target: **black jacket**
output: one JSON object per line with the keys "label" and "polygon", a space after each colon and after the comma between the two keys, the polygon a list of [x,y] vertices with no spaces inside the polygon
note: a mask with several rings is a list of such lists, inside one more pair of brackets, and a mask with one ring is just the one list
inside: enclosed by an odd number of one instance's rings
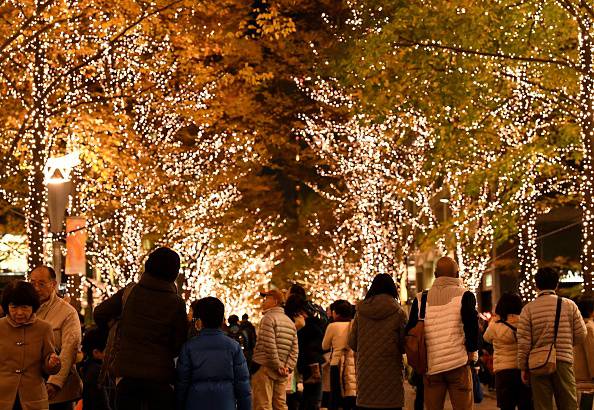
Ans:
{"label": "black jacket", "polygon": [[319,319],[312,317],[307,317],[305,321],[305,326],[297,332],[299,351],[297,363],[297,368],[306,380],[311,374],[310,365],[317,363],[321,364],[324,362],[322,344],[324,334],[322,330],[323,326]]}
{"label": "black jacket", "polygon": [[177,293],[174,284],[154,277],[145,273],[129,294],[123,314],[122,313],[122,299],[124,288],[99,305],[94,312],[94,319],[98,326],[105,326],[122,315],[120,325],[121,333],[120,349],[114,361],[114,372],[117,377],[133,378],[173,384],[175,376],[174,358],[177,357],[186,338],[188,329],[185,303]]}

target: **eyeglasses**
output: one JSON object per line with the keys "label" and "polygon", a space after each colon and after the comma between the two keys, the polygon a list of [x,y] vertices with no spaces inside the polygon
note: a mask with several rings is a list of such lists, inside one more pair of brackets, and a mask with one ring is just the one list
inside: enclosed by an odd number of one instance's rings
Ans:
{"label": "eyeglasses", "polygon": [[41,281],[37,281],[31,280],[30,282],[34,287],[38,287],[41,289],[43,289],[47,287],[51,284],[51,282]]}

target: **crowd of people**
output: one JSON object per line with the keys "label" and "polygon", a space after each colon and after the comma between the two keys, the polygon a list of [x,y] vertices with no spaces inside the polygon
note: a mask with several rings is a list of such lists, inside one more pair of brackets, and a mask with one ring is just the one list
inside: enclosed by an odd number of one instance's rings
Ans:
{"label": "crowd of people", "polygon": [[150,253],[139,281],[125,287],[98,305],[93,312],[95,326],[85,331],[83,336],[77,311],[56,293],[56,274],[47,265],[34,268],[27,281],[12,281],[3,290],[1,306],[5,316],[0,319],[0,410],[28,409],[157,410],[234,410],[403,409],[405,402],[405,385],[407,378],[416,391],[415,409],[443,410],[447,395],[454,409],[472,409],[481,396],[476,369],[480,351],[491,353],[497,404],[502,409],[553,409],[553,401],[559,410],[592,410],[594,394],[594,300],[583,297],[576,302],[556,295],[559,277],[552,268],[540,268],[534,278],[539,295],[525,306],[516,294],[503,294],[487,327],[481,326],[475,295],[463,287],[455,260],[444,256],[436,263],[435,280],[429,290],[419,293],[407,312],[398,300],[397,287],[391,275],[376,275],[362,301],[336,300],[325,310],[308,299],[306,290],[297,283],[285,291],[274,289],[261,292],[263,315],[256,329],[247,315],[225,317],[225,305],[213,296],[190,302],[190,313],[175,284],[180,269],[180,255],[165,247]]}

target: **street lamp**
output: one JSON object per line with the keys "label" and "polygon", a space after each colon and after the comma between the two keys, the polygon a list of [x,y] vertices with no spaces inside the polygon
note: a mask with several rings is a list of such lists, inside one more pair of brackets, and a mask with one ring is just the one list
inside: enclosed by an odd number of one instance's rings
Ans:
{"label": "street lamp", "polygon": [[61,282],[62,270],[62,253],[59,239],[59,235],[63,230],[65,213],[68,203],[69,196],[72,190],[72,182],[70,176],[72,169],[80,163],[78,152],[74,152],[64,156],[49,158],[44,169],[45,182],[48,187],[48,212],[50,224],[50,231],[52,234],[52,249],[53,263],[57,278],[58,286]]}
{"label": "street lamp", "polygon": [[447,211],[449,202],[450,202],[448,198],[442,198],[438,201],[441,203],[442,203],[443,211],[443,223],[444,221],[444,224],[447,219]]}

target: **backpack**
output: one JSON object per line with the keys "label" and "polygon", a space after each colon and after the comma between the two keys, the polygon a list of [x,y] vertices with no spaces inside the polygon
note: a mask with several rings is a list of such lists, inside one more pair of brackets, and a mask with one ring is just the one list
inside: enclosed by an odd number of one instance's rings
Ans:
{"label": "backpack", "polygon": [[119,317],[115,319],[110,327],[106,344],[104,351],[104,357],[99,376],[99,383],[101,386],[112,387],[114,383],[115,379],[114,367],[116,358],[121,348],[121,329],[120,325],[124,312],[127,300],[129,297],[135,285],[134,283],[124,289],[122,296],[122,310]]}
{"label": "backpack", "polygon": [[409,330],[405,336],[404,350],[406,352],[408,363],[415,371],[418,375],[424,375],[427,371],[427,353],[425,339],[424,324],[428,291],[423,291],[421,299],[421,304],[419,312],[418,322],[413,328]]}
{"label": "backpack", "polygon": [[250,348],[249,343],[249,338],[246,331],[238,325],[233,326],[229,327],[227,335],[239,343],[240,346],[245,356],[247,350]]}

